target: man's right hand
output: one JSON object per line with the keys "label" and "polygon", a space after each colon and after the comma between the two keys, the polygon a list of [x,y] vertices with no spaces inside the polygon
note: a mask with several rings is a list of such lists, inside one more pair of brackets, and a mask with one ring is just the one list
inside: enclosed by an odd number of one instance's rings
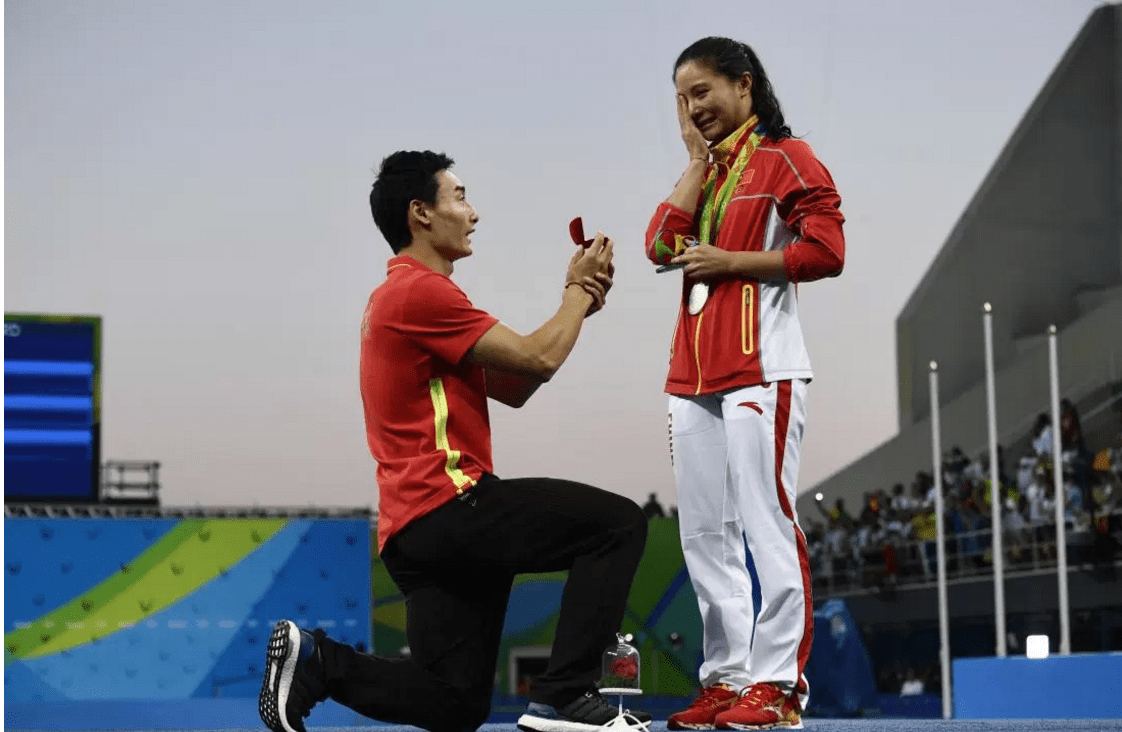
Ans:
{"label": "man's right hand", "polygon": [[595,279],[598,273],[610,274],[612,270],[613,248],[613,242],[601,232],[597,232],[592,244],[587,247],[579,247],[569,262],[566,278],[566,283],[581,282],[586,278]]}

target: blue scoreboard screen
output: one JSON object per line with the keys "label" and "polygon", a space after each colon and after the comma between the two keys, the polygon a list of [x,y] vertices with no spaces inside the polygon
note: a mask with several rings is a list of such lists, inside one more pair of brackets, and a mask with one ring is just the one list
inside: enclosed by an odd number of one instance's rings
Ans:
{"label": "blue scoreboard screen", "polygon": [[4,361],[4,396],[5,502],[40,501],[96,502],[99,497],[100,461],[100,380],[101,318],[97,316],[72,316],[5,314]]}

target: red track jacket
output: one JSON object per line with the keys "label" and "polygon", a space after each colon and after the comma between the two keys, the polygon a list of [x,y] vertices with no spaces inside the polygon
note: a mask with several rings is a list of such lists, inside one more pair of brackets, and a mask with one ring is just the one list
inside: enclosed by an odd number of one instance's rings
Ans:
{"label": "red track jacket", "polygon": [[[672,344],[666,393],[683,396],[705,394],[781,380],[813,377],[799,322],[795,284],[841,274],[845,249],[839,196],[830,175],[805,142],[789,138],[777,142],[765,137],[752,155],[732,196],[714,245],[729,251],[759,251],[782,249],[787,282],[729,278],[711,282],[709,299],[698,315],[690,315],[686,304],[693,281],[684,277],[682,299]],[[664,201],[657,209],[644,237],[648,257],[655,265],[668,263],[675,248],[675,236],[698,236],[701,201],[694,217]],[[713,151],[720,185],[743,140],[730,147],[721,145]],[[732,151],[726,159],[718,151],[721,147]]]}

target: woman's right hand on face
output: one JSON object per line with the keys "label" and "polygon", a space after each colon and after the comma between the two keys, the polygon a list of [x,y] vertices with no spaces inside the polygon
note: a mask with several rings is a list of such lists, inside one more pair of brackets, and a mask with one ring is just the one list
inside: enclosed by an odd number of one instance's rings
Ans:
{"label": "woman's right hand on face", "polygon": [[678,94],[677,99],[677,106],[682,138],[691,159],[696,159],[708,161],[710,153],[708,143],[702,135],[689,113],[688,104],[684,95]]}

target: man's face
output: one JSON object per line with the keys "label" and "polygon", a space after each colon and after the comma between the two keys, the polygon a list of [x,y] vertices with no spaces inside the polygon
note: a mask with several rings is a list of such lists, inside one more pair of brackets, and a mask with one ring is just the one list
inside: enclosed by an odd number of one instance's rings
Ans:
{"label": "man's face", "polygon": [[464,185],[454,174],[444,169],[437,174],[438,189],[436,203],[431,209],[431,230],[434,246],[449,262],[472,255],[470,236],[479,218],[474,208],[466,200],[466,191]]}
{"label": "man's face", "polygon": [[747,74],[734,81],[714,71],[707,64],[697,61],[687,61],[679,67],[675,75],[677,93],[686,99],[689,115],[707,142],[714,143],[723,140],[745,123],[752,114],[751,79]]}

